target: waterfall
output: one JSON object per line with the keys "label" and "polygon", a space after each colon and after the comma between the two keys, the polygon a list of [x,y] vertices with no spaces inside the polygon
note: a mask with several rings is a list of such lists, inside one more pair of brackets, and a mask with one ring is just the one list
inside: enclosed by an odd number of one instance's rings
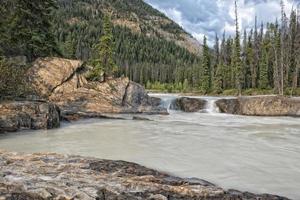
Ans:
{"label": "waterfall", "polygon": [[168,96],[166,97],[162,97],[161,100],[161,107],[166,108],[168,112],[169,111],[172,110],[172,103],[179,97],[175,96]]}
{"label": "waterfall", "polygon": [[217,105],[216,104],[216,100],[214,99],[206,99],[207,103],[206,102],[205,109],[203,111],[206,113],[220,113],[220,111]]}

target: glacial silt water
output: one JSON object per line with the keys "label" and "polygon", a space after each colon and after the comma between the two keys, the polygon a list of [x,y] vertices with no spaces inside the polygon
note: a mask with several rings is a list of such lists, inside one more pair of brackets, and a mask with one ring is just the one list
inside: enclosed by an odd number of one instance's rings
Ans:
{"label": "glacial silt water", "polygon": [[[29,131],[0,135],[0,148],[13,151],[28,152],[52,152],[90,156],[107,159],[118,159],[134,162],[179,176],[186,177],[196,177],[209,181],[227,189],[231,188],[258,193],[271,193],[285,196],[294,199],[300,199],[300,119],[287,117],[251,117],[220,114],[214,104],[216,98],[207,98],[209,103],[205,109],[206,112],[186,113],[170,110],[170,115],[164,116],[144,116],[154,121],[115,120],[93,119],[70,123],[64,123],[61,128],[52,130]],[[171,95],[162,95],[166,107],[176,96]]]}

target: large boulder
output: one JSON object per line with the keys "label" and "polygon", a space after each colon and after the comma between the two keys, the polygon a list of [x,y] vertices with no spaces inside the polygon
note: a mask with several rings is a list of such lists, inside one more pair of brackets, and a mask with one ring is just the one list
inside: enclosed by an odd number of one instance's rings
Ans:
{"label": "large boulder", "polygon": [[220,112],[222,113],[235,114],[239,114],[240,112],[240,107],[239,100],[236,98],[232,98],[230,99],[221,99],[216,101],[216,104],[219,109]]}
{"label": "large boulder", "polygon": [[155,114],[166,113],[166,110],[157,105],[157,100],[149,97],[144,88],[140,85],[131,81],[127,78],[123,77],[122,78],[110,79],[104,82],[88,82],[85,77],[88,68],[80,61],[57,58],[43,58],[35,61],[32,68],[28,72],[30,82],[34,87],[36,91],[39,95],[56,104],[61,108],[63,115],[72,115],[78,113],[94,114],[105,113],[146,113]]}
{"label": "large boulder", "polygon": [[77,156],[68,156],[56,154],[23,154],[0,151],[0,199],[16,199],[23,200],[36,199],[40,200],[57,199],[65,200],[69,199],[100,200],[143,200],[201,200],[215,200],[222,199],[239,200],[243,199],[252,200],[258,199],[263,200],[286,200],[287,198],[266,194],[260,195],[232,190],[227,191],[208,182],[203,180],[194,178],[190,179],[179,178],[144,167],[137,164],[121,161],[104,160]]}
{"label": "large boulder", "polygon": [[[77,78],[76,73],[83,65],[82,61],[75,60],[71,60],[59,58],[41,58],[36,60],[33,64],[33,66],[29,69],[28,74],[28,79],[29,81],[40,96],[44,97],[48,97],[59,87],[66,83],[72,83],[71,87],[74,89],[78,87],[78,82],[73,79]],[[72,88],[67,88],[70,89]]]}
{"label": "large boulder", "polygon": [[185,112],[196,112],[204,109],[207,102],[206,100],[201,99],[197,98],[181,97],[173,101],[171,105],[171,109],[184,111]]}
{"label": "large boulder", "polygon": [[295,116],[300,117],[300,98],[291,98],[280,96],[258,96],[256,97],[242,97],[235,99],[221,99],[216,102],[217,106],[219,107],[221,112],[226,113],[243,115],[256,116]]}
{"label": "large boulder", "polygon": [[12,102],[4,102],[0,104],[0,133],[16,131],[22,129],[46,129],[55,128],[60,126],[60,112],[59,108],[55,105],[51,103],[34,101],[16,101]]}

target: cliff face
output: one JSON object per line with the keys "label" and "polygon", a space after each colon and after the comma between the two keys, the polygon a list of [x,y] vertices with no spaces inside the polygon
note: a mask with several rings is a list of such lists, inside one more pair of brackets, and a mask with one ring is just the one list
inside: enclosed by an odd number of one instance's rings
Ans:
{"label": "cliff face", "polygon": [[286,198],[266,194],[262,195],[257,195],[245,192],[241,192],[233,190],[226,191],[206,181],[194,178],[192,179],[186,179],[175,177],[132,163],[121,161],[115,161],[105,160],[75,156],[67,156],[55,154],[29,154],[11,153],[0,150],[0,199],[22,199],[26,200],[36,199],[40,200],[53,199],[68,200],[66,199],[103,200],[112,199],[125,200],[210,200],[216,200],[223,199],[238,200],[242,199],[249,200],[285,200]]}
{"label": "cliff face", "polygon": [[131,81],[127,78],[120,78],[108,80],[104,82],[88,82],[85,77],[86,69],[82,62],[74,60],[69,60],[58,58],[45,58],[36,60],[28,73],[29,80],[37,92],[43,97],[58,105],[61,109],[63,114],[86,113],[144,113],[155,114],[166,113],[166,110],[159,107],[159,103],[157,100],[150,97],[148,95],[142,86]]}

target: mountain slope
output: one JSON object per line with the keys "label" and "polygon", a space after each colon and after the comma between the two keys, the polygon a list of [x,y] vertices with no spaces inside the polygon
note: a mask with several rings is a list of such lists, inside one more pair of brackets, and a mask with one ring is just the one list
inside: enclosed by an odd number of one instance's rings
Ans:
{"label": "mountain slope", "polygon": [[114,26],[119,26],[126,27],[131,30],[135,34],[140,34],[148,37],[161,38],[173,42],[177,45],[186,49],[191,53],[199,55],[201,46],[196,40],[184,31],[181,27],[161,13],[147,4],[142,0],[100,0],[59,0],[59,10],[56,15],[62,20],[57,20],[57,22],[67,22],[67,25],[71,26],[82,25],[86,22],[90,29],[94,28],[98,29],[102,27],[93,27],[93,23],[89,23],[95,20],[99,22],[103,14],[111,15]]}

